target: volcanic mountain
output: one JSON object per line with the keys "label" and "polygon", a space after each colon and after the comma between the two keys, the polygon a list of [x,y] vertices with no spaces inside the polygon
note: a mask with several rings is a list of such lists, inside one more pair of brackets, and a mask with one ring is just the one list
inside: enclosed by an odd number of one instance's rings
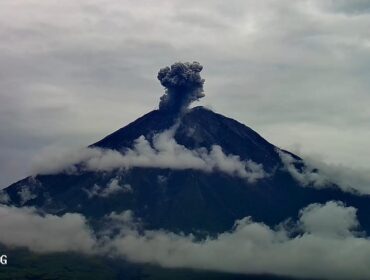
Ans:
{"label": "volcanic mountain", "polygon": [[[190,107],[191,103],[203,97],[203,80],[200,75],[202,67],[198,62],[188,63],[176,63],[159,71],[158,78],[165,89],[157,110],[152,111],[88,147],[39,162],[33,175],[17,182],[0,192],[0,216],[2,220],[0,234],[0,248],[11,250],[11,259],[22,261],[10,264],[7,270],[0,270],[0,279],[150,279],[283,279],[263,275],[273,275],[320,279],[369,279],[370,221],[370,197],[347,185],[343,185],[330,172],[326,173],[322,166],[318,169],[310,163],[291,153],[273,145],[247,126],[203,107]],[[50,271],[50,262],[60,268]],[[47,260],[36,262],[36,271],[34,261],[40,258]]]}
{"label": "volcanic mountain", "polygon": [[[278,148],[267,141],[250,128],[238,122],[203,107],[195,107],[178,114],[165,110],[154,110],[90,146],[87,150],[101,153],[108,151],[117,155],[130,154],[131,164],[123,161],[108,168],[102,165],[104,155],[92,156],[89,163],[76,162],[73,171],[69,168],[29,177],[11,185],[3,191],[9,197],[7,204],[18,206],[33,206],[45,212],[60,215],[68,212],[81,213],[94,224],[98,224],[101,219],[112,212],[132,211],[148,229],[164,229],[175,232],[215,234],[229,230],[233,227],[235,221],[250,215],[255,221],[274,226],[289,218],[296,219],[301,209],[312,203],[324,203],[331,200],[341,201],[358,209],[358,217],[363,229],[370,232],[370,220],[366,216],[370,211],[370,197],[341,191],[334,183],[319,189],[312,185],[304,186],[288,170],[282,156],[286,156],[293,160],[297,172],[304,169],[304,163],[298,156]],[[187,162],[189,154],[201,160],[211,167],[195,166]],[[146,154],[146,149],[151,156],[147,161],[136,160]],[[170,161],[163,160],[167,154],[176,161],[173,168]],[[171,144],[182,152],[171,151]],[[239,170],[241,166],[248,170],[245,174]],[[161,135],[167,135],[162,142],[158,140]],[[99,165],[90,165],[99,158]],[[146,146],[138,151],[142,145]]]}

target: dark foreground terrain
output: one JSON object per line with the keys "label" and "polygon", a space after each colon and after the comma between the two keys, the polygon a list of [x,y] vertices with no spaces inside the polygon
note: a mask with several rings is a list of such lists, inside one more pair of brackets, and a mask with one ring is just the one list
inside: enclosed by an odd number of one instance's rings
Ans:
{"label": "dark foreground terrain", "polygon": [[199,280],[203,279],[216,280],[284,280],[286,279],[293,280],[290,278],[262,275],[243,275],[204,271],[185,269],[174,269],[162,268],[158,266],[137,264],[133,264],[121,259],[117,259],[98,257],[91,257],[73,253],[36,254],[23,249],[10,249],[2,247],[1,251],[6,253],[8,257],[8,265],[0,267],[0,279],[3,280],[170,280],[174,279],[179,280]]}

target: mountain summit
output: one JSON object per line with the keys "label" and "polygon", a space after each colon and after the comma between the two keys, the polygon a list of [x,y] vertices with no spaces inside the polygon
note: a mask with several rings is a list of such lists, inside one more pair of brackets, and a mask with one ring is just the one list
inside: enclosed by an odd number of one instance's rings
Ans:
{"label": "mountain summit", "polygon": [[[146,229],[163,229],[175,232],[216,234],[232,229],[236,220],[249,216],[255,221],[271,226],[275,226],[289,219],[297,220],[301,209],[310,204],[336,200],[358,209],[358,219],[365,231],[370,232],[370,222],[366,215],[370,210],[370,197],[341,191],[335,184],[326,182],[326,186],[318,188],[314,181],[302,184],[298,176],[306,171],[304,161],[292,153],[280,149],[267,141],[249,127],[203,107],[189,108],[190,103],[204,96],[203,91],[204,80],[200,76],[201,64],[194,63],[178,63],[160,70],[158,78],[166,90],[160,101],[159,109],[150,112],[78,153],[46,164],[45,170],[11,185],[2,192],[3,203],[16,206],[33,206],[43,212],[59,215],[70,212],[82,214],[98,227],[102,219],[112,213],[131,211]],[[312,170],[313,175],[320,171]]]}

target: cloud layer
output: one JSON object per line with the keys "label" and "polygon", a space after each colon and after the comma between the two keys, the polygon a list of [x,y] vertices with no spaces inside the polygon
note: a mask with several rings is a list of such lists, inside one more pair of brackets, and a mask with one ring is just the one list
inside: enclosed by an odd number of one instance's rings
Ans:
{"label": "cloud layer", "polygon": [[[329,164],[318,158],[310,156],[304,157],[304,160],[296,160],[289,154],[280,150],[277,150],[286,169],[302,186],[307,187],[323,188],[332,186],[334,182],[342,191],[360,194],[370,195],[370,170],[362,168],[355,169],[351,167],[343,165]],[[302,168],[297,167],[302,164]]]}
{"label": "cloud layer", "polygon": [[[370,239],[362,234],[356,215],[356,209],[346,206],[339,202],[330,201],[325,204],[312,204],[301,210],[299,220],[294,223],[285,223],[274,229],[263,224],[255,222],[249,217],[237,221],[234,228],[215,237],[208,237],[199,241],[191,235],[186,236],[160,230],[143,230],[139,221],[130,210],[119,213],[112,213],[106,217],[107,227],[96,237],[89,228],[84,217],[78,214],[66,214],[60,217],[51,215],[40,215],[34,208],[19,208],[0,206],[2,225],[0,229],[0,242],[9,246],[23,246],[37,252],[52,252],[75,251],[87,253],[116,255],[135,262],[156,264],[165,267],[174,267],[203,269],[236,273],[267,273],[304,278],[333,279],[366,279],[370,277]],[[117,234],[112,236],[113,229]]]}
{"label": "cloud layer", "polygon": [[260,179],[264,178],[269,175],[264,171],[263,166],[250,160],[246,161],[242,161],[238,156],[224,154],[220,146],[214,145],[210,151],[204,148],[194,150],[190,150],[183,146],[178,144],[173,137],[176,127],[172,128],[154,136],[152,145],[143,135],[136,140],[132,149],[128,149],[122,153],[114,150],[95,148],[86,148],[74,153],[61,155],[54,155],[50,158],[41,160],[35,165],[34,174],[46,174],[62,172],[69,172],[73,173],[79,170],[88,171],[110,171],[116,169],[127,169],[135,167],[145,167],[168,168],[181,170],[186,169],[200,170],[206,172],[213,172],[218,171],[226,173],[232,176],[237,176],[245,179],[252,183]]}
{"label": "cloud layer", "polygon": [[302,210],[300,214],[300,219],[295,225],[294,231],[301,232],[296,236],[290,236],[291,228],[284,228],[272,229],[263,224],[254,222],[249,218],[245,218],[237,222],[233,231],[223,233],[214,238],[209,238],[198,243],[192,236],[183,236],[161,231],[145,231],[143,235],[134,230],[124,230],[122,235],[112,240],[110,244],[122,255],[133,261],[154,263],[167,267],[185,267],[243,273],[267,273],[306,278],[345,279],[354,279],[369,278],[370,270],[367,264],[370,259],[370,241],[352,230],[357,228],[356,210],[336,202],[329,202],[323,205],[313,204]]}
{"label": "cloud layer", "polygon": [[82,215],[73,213],[68,213],[61,216],[46,214],[41,215],[35,208],[27,207],[19,208],[2,205],[0,205],[0,217],[1,221],[0,232],[0,242],[9,246],[17,246],[26,247],[33,251],[42,253],[53,252],[62,252],[71,251],[85,253],[92,253],[95,245],[96,241],[92,233],[87,224],[86,220]]}

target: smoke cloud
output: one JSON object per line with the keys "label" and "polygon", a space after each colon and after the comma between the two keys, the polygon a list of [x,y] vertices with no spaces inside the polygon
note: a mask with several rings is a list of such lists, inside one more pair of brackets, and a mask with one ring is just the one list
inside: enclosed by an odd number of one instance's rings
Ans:
{"label": "smoke cloud", "polygon": [[129,210],[119,213],[113,212],[105,217],[107,225],[102,232],[93,233],[84,217],[79,214],[69,213],[60,217],[52,215],[42,215],[33,208],[18,208],[0,205],[0,217],[2,221],[0,228],[0,242],[8,246],[21,246],[37,252],[59,252],[76,251],[89,254],[96,254],[123,257],[132,262],[156,264],[165,267],[202,269],[225,272],[251,274],[272,274],[284,276],[318,279],[370,279],[370,239],[360,232],[355,208],[345,206],[342,202],[330,201],[324,204],[311,204],[301,210],[298,221],[282,224],[276,228],[270,228],[266,224],[254,222],[250,216],[237,221],[233,229],[213,237],[198,240],[192,235],[183,235],[161,230],[144,230],[139,219],[136,219],[133,212]]}
{"label": "smoke cloud", "polygon": [[184,63],[178,62],[170,66],[160,69],[157,77],[166,90],[164,95],[160,98],[159,109],[161,110],[175,112],[180,112],[188,107],[190,103],[204,97],[203,89],[204,79],[201,78],[200,73],[204,67],[197,62],[190,63],[188,62]]}

